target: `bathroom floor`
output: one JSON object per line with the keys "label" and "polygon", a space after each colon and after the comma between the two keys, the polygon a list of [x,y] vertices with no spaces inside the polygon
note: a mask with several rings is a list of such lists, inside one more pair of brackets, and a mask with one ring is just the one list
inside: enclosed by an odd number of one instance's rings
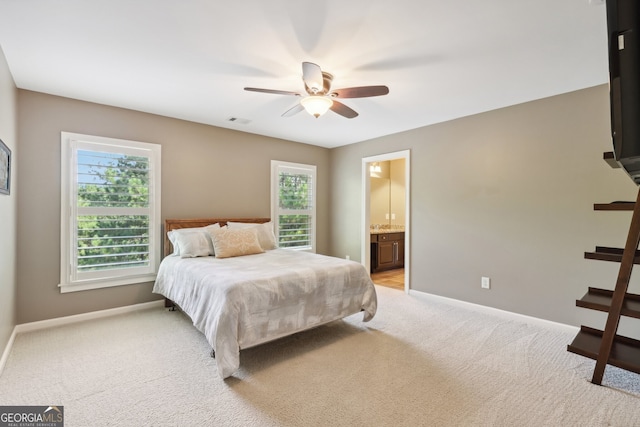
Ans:
{"label": "bathroom floor", "polygon": [[388,287],[401,290],[404,290],[404,268],[394,269],[371,274],[371,278],[373,282],[377,285]]}

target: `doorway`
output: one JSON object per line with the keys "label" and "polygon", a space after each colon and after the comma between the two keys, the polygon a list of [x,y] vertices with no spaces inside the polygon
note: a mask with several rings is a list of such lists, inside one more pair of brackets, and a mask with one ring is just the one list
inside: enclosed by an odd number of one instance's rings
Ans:
{"label": "doorway", "polygon": [[[371,274],[378,265],[386,264],[379,270],[384,270],[387,275],[394,275],[397,288],[399,279],[403,279],[403,290],[408,293],[410,285],[410,166],[410,150],[389,153],[362,158],[362,186],[363,190],[362,205],[362,230],[361,259],[363,264]],[[393,182],[394,173],[396,177],[395,181],[402,181],[403,192],[395,197],[391,196],[386,210],[372,209],[372,199],[377,198],[382,185],[378,177],[386,178],[389,174]],[[391,191],[402,191],[397,185]],[[392,170],[385,171],[385,167]],[[372,255],[372,246],[375,251]]]}

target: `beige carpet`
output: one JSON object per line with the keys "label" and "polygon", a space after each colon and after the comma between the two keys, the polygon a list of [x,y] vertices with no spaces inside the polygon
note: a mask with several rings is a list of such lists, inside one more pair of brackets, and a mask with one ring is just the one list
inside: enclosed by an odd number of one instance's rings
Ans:
{"label": "beige carpet", "polygon": [[532,325],[437,302],[428,302],[392,289],[379,287],[379,312],[369,324],[362,324],[360,315],[281,340],[241,352],[241,371],[226,381],[219,379],[206,341],[183,314],[156,309],[18,335],[0,380],[0,405],[64,405],[66,426],[502,426],[640,426],[640,376],[608,366],[603,387],[589,383],[594,362],[565,351],[574,334],[561,329]]}

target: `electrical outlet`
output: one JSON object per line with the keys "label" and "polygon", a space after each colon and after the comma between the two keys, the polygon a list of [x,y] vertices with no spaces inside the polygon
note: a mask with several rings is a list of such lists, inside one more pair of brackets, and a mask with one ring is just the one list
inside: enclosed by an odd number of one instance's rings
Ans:
{"label": "electrical outlet", "polygon": [[482,277],[481,280],[481,287],[484,289],[490,289],[490,278],[488,277]]}
{"label": "electrical outlet", "polygon": [[346,255],[346,260],[350,260],[350,255]]}

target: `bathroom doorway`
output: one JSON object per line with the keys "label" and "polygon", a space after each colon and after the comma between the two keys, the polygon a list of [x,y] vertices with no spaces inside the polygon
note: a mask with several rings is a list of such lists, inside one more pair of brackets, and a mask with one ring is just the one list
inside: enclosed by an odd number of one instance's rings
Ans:
{"label": "bathroom doorway", "polygon": [[408,293],[410,286],[409,274],[410,252],[410,151],[406,150],[362,158],[362,184],[363,188],[362,209],[362,262],[376,280],[380,281],[383,285],[401,289]]}

